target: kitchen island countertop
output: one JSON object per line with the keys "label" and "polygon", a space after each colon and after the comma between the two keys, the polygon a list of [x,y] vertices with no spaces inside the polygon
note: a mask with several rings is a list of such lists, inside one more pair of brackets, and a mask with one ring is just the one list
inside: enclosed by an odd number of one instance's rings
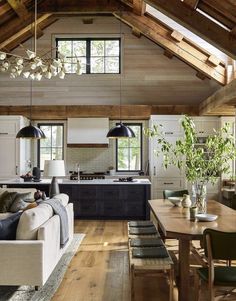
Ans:
{"label": "kitchen island countertop", "polygon": [[[103,179],[83,180],[79,180],[81,181],[76,180],[62,179],[58,179],[58,183],[60,184],[75,185],[151,185],[151,183],[149,179],[145,178],[139,179],[135,179],[135,177],[133,182],[125,182],[113,181],[116,179]],[[25,186],[34,184],[41,185],[49,184],[51,183],[51,179],[43,179],[39,182],[29,181],[31,182],[25,182],[20,179],[21,178],[18,178],[14,179],[7,179],[1,180],[0,178],[0,185],[18,184],[27,185]]]}

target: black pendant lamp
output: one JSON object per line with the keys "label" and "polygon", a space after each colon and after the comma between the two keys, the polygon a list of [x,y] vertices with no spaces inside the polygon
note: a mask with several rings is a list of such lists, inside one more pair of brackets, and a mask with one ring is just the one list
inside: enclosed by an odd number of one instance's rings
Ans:
{"label": "black pendant lamp", "polygon": [[[32,94],[33,90],[32,83],[32,78],[30,81],[30,123],[28,126],[24,127],[17,133],[16,138],[35,139],[45,139],[46,137],[42,130],[37,127],[32,125],[31,123],[32,117]],[[37,0],[35,0],[35,8],[34,25],[35,23],[34,30],[34,51],[36,54],[36,50],[37,30]],[[31,30],[33,30],[33,22],[31,22]],[[31,48],[33,48],[32,41],[31,39]]]}
{"label": "black pendant lamp", "polygon": [[[123,124],[121,120],[121,107],[122,109],[121,102],[122,97],[121,80],[121,70],[120,73],[120,105],[119,103],[120,111],[120,122],[114,127],[109,130],[106,137],[111,138],[117,139],[120,138],[135,138],[135,135],[132,129],[129,127]],[[122,11],[120,8],[120,40],[121,38],[121,15]]]}

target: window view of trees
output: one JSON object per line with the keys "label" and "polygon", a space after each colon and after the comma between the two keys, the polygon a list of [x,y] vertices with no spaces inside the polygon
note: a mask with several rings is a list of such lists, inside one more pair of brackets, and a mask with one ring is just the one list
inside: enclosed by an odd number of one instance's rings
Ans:
{"label": "window view of trees", "polygon": [[123,138],[121,139],[117,139],[116,146],[116,153],[117,171],[140,171],[142,167],[141,165],[142,147],[142,124],[125,124],[127,125],[133,130],[135,134],[135,138],[127,139]]}
{"label": "window view of trees", "polygon": [[59,124],[39,124],[39,128],[45,133],[46,137],[46,139],[42,139],[38,141],[39,145],[38,144],[39,149],[38,156],[38,161],[40,169],[43,170],[44,168],[44,161],[47,160],[54,160],[52,159],[62,160],[64,155],[63,152],[63,125]]}
{"label": "window view of trees", "polygon": [[66,62],[65,67],[67,73],[76,73],[76,63],[79,59],[82,69],[82,73],[120,73],[120,39],[89,39],[91,38],[83,39],[63,39],[59,38],[56,40],[58,51],[66,56]]}

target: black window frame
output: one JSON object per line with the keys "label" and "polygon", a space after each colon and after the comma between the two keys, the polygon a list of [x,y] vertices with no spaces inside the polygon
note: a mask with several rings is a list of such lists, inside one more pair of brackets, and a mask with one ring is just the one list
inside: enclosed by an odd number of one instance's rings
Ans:
{"label": "black window frame", "polygon": [[[100,38],[102,37],[96,38],[91,37],[89,38],[65,38],[57,37],[56,40],[56,56],[58,59],[58,41],[86,41],[86,73],[83,74],[87,74],[93,75],[100,74],[120,74],[121,72],[121,38],[117,37],[118,38],[113,37],[109,38],[110,37]],[[91,41],[95,41],[93,40],[98,41],[98,40],[102,41],[117,40],[119,43],[119,72],[115,73],[110,73],[112,72],[106,73],[107,72],[99,73],[91,73]],[[74,73],[67,73],[70,74],[76,74]],[[105,55],[104,58],[106,57]],[[105,72],[105,67],[104,70]]]}
{"label": "black window frame", "polygon": [[[140,169],[136,170],[119,170],[118,167],[118,139],[116,139],[116,150],[115,154],[116,158],[116,172],[121,173],[128,172],[138,172],[142,171],[143,163],[143,124],[141,123],[123,123],[124,125],[129,126],[139,126],[140,128]],[[116,123],[117,126],[120,123]],[[129,139],[133,139],[131,138],[126,138]],[[123,139],[122,137],[121,139]]]}
{"label": "black window frame", "polygon": [[[62,126],[62,155],[62,160],[64,160],[64,154],[65,152],[64,147],[65,149],[64,144],[64,136],[65,138],[64,131],[64,123],[53,123],[49,122],[47,123],[38,123],[37,125],[40,129],[40,126]],[[40,138],[37,142],[37,166],[41,168],[40,169],[42,172],[43,170],[40,166]],[[52,147],[51,148],[52,150]]]}

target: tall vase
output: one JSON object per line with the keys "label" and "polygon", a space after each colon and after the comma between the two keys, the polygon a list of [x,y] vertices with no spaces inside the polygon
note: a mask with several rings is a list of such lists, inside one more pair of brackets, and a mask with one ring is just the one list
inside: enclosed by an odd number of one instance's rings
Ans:
{"label": "tall vase", "polygon": [[198,213],[206,213],[207,211],[206,194],[207,194],[206,185],[204,182],[195,182],[194,184],[193,182],[192,189],[193,197],[195,200],[195,205],[198,209]]}

